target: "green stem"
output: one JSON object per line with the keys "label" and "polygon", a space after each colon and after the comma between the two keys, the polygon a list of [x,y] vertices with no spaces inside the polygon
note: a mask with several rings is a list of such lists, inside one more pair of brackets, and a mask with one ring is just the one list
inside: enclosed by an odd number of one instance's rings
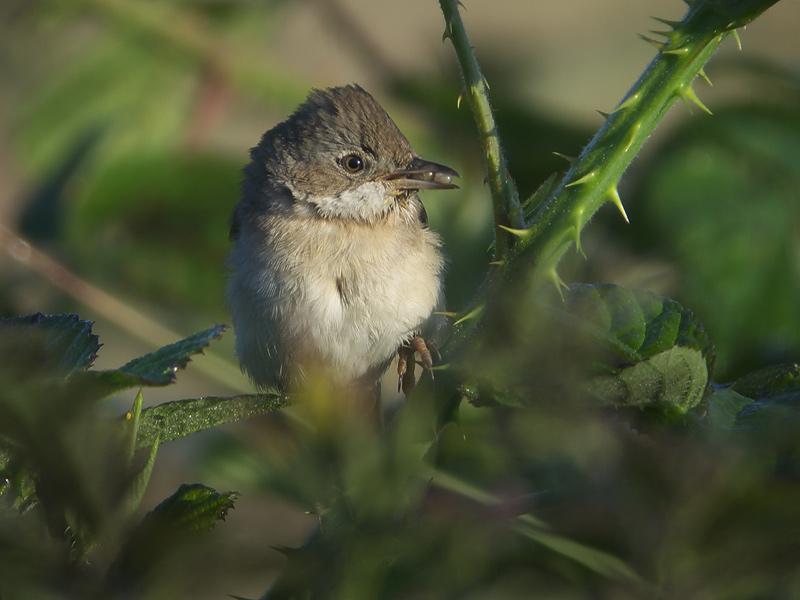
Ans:
{"label": "green stem", "polygon": [[603,204],[610,201],[616,205],[626,218],[617,190],[620,178],[673,103],[680,98],[702,111],[709,112],[693,91],[691,84],[727,34],[754,19],[778,0],[692,0],[689,10],[681,22],[671,23],[672,29],[663,34],[666,39],[656,57],[572,165],[548,199],[535,211],[530,229],[522,237],[506,271],[507,275],[532,274],[537,281],[543,276],[561,285],[555,267],[572,244],[580,248],[580,231]]}
{"label": "green stem", "polygon": [[503,259],[515,242],[515,236],[496,226],[500,225],[518,229],[524,227],[524,218],[515,184],[509,173],[490,103],[487,83],[481,71],[468,37],[458,9],[458,0],[438,0],[444,16],[446,28],[443,38],[450,38],[455,49],[465,85],[465,97],[475,120],[487,165],[488,181],[493,202],[496,240],[496,258]]}

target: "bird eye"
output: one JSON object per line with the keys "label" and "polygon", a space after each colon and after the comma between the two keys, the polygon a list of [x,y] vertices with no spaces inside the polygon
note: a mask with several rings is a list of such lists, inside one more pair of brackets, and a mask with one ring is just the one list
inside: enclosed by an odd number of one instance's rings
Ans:
{"label": "bird eye", "polygon": [[365,163],[362,157],[356,154],[350,154],[343,157],[340,162],[344,169],[351,173],[357,173],[361,171],[365,168]]}

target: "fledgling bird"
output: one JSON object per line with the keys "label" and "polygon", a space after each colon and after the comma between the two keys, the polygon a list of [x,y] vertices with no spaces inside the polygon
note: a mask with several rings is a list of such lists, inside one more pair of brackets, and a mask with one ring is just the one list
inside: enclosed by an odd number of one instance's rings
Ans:
{"label": "fledgling bird", "polygon": [[416,192],[421,189],[450,189],[457,173],[449,167],[420,159],[388,114],[368,92],[356,85],[313,91],[292,116],[265,133],[258,145],[253,149],[231,225],[232,250],[227,263],[231,272],[226,295],[236,334],[236,350],[243,369],[259,387],[289,387],[310,371],[320,370],[339,383],[376,382],[400,350],[401,366],[418,351],[429,368],[430,358],[421,333],[442,299],[443,260],[440,237],[428,228],[426,212]]}

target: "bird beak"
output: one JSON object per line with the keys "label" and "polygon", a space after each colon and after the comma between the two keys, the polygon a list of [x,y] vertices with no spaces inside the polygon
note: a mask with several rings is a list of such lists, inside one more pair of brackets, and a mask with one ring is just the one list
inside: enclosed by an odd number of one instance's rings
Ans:
{"label": "bird beak", "polygon": [[460,187],[452,182],[453,178],[461,176],[455,170],[447,166],[415,157],[407,169],[398,170],[390,174],[386,179],[392,182],[395,187],[400,190],[445,189],[455,189]]}

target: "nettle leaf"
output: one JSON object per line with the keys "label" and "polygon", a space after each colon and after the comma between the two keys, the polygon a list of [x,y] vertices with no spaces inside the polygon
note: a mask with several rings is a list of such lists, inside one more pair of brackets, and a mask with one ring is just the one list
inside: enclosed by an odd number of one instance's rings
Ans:
{"label": "nettle leaf", "polygon": [[219,520],[224,520],[229,510],[233,508],[238,492],[228,492],[220,493],[211,488],[201,484],[182,484],[175,493],[163,501],[144,518],[143,526],[156,525],[159,529],[164,528],[179,532],[199,532],[212,530]]}
{"label": "nettle leaf", "polygon": [[[712,426],[725,429],[769,434],[791,432],[800,433],[800,363],[768,366],[743,376],[731,384],[718,387],[708,399],[708,417]],[[781,434],[774,439],[781,439]]]}
{"label": "nettle leaf", "polygon": [[[40,353],[38,357],[43,372],[57,372],[64,375],[89,368],[96,358],[100,345],[97,335],[92,333],[93,322],[80,319],[74,314],[45,315],[41,313],[32,315],[0,319],[0,337],[18,337],[29,346],[36,344]],[[2,345],[6,351],[14,351],[13,345]],[[4,360],[9,360],[15,357],[9,357]]]}
{"label": "nettle leaf", "polygon": [[708,400],[708,420],[714,428],[728,429],[734,428],[738,416],[742,409],[752,403],[753,399],[739,393],[730,387],[724,387],[713,391]]}
{"label": "nettle leaf", "polygon": [[220,493],[209,487],[199,484],[183,484],[177,491],[154,508],[131,533],[126,543],[109,571],[109,576],[113,584],[127,591],[170,555],[200,534],[210,531],[220,521],[225,519],[238,496],[237,492],[228,492]]}
{"label": "nettle leaf", "polygon": [[616,406],[640,406],[660,404],[683,414],[701,401],[706,390],[714,358],[714,349],[704,329],[691,312],[673,300],[645,291],[631,290],[617,286],[577,284],[567,290],[562,310],[578,334],[587,335],[607,351],[602,361],[605,372],[592,378],[589,387],[591,393]]}
{"label": "nettle leaf", "polygon": [[208,397],[167,402],[143,410],[139,422],[136,442],[139,447],[153,444],[156,440],[169,441],[185,437],[193,433],[209,429],[220,425],[274,412],[283,408],[288,404],[287,396],[277,392],[259,394],[243,395],[231,397]]}
{"label": "nettle leaf", "polygon": [[761,400],[787,392],[800,391],[800,363],[775,365],[760,369],[741,377],[734,382],[731,388],[740,394],[756,400]]}
{"label": "nettle leaf", "polygon": [[85,372],[80,378],[73,380],[74,384],[93,397],[102,397],[127,388],[146,386],[165,386],[175,382],[177,370],[187,367],[192,355],[199,353],[214,340],[219,338],[227,328],[223,324],[215,326],[163,347],[153,352],[133,360],[115,370]]}
{"label": "nettle leaf", "polygon": [[133,360],[121,367],[115,372],[121,375],[120,380],[125,382],[126,387],[141,385],[156,386],[165,386],[174,382],[178,370],[186,367],[192,355],[200,352],[214,340],[219,338],[227,328],[223,325],[215,326],[163,347],[156,351]]}

